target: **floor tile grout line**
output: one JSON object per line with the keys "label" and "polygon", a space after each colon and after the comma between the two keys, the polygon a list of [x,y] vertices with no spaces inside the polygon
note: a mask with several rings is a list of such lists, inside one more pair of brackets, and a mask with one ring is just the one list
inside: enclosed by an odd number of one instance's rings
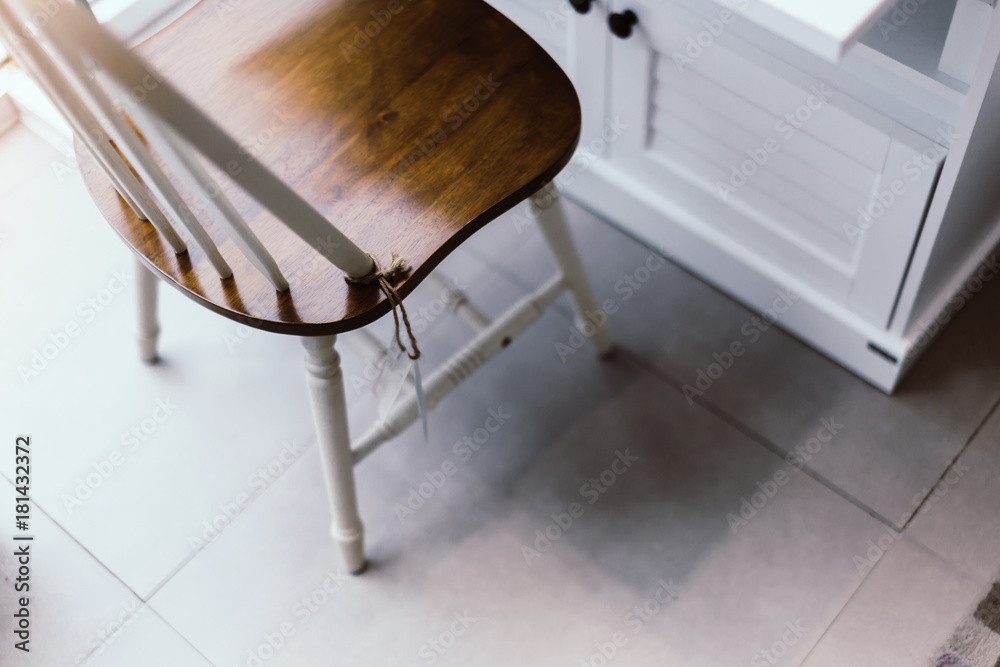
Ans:
{"label": "floor tile grout line", "polygon": [[879,559],[868,573],[862,577],[858,584],[830,622],[826,627],[800,663],[799,667],[805,666],[812,654],[813,654],[836,623],[860,592],[868,579],[874,575],[875,571],[881,567],[885,567],[884,563],[886,560],[884,557]]}
{"label": "floor tile grout line", "polygon": [[[63,525],[58,521],[46,510],[38,504],[32,499],[33,508],[38,510],[45,516],[61,531],[86,554],[92,558],[95,563],[109,574],[140,602],[140,608],[148,605],[147,601],[142,598],[132,587],[123,580],[113,571],[88,548],[84,545]],[[108,638],[105,638],[92,649],[84,655],[84,661],[74,661],[74,664],[78,665],[82,664],[99,649],[107,644]],[[10,480],[1,472],[0,476],[13,485],[14,483]]]}
{"label": "floor tile grout line", "polygon": [[[806,465],[796,466],[787,463],[786,458],[787,454],[767,438],[731,415],[710,401],[695,397],[694,403],[776,456],[787,466],[798,470],[881,523],[896,529],[897,525],[878,512],[836,485],[833,481]],[[682,383],[657,367],[645,364],[640,356],[628,349],[618,345],[615,350],[632,364],[649,373],[678,391],[681,391]]]}
{"label": "floor tile grout line", "polygon": [[932,549],[921,542],[913,536],[907,535],[904,538],[908,544],[936,560],[942,565],[953,571],[955,575],[981,586],[985,586],[987,590],[991,586],[993,582],[992,578],[980,579],[967,572],[948,559],[937,553]]}
{"label": "floor tile grout line", "polygon": [[[148,597],[141,596],[88,548],[48,511],[33,501],[33,507],[43,514],[73,542],[126,589],[130,593],[144,605],[148,605],[149,601],[175,576],[222,534],[224,530],[234,524],[255,502],[261,498],[283,477],[297,464],[305,457],[305,451],[302,456],[291,464],[262,492],[234,519],[224,528],[219,531],[219,535],[210,542],[181,562],[148,593]],[[12,485],[14,484],[4,473],[0,472],[0,477]],[[315,440],[306,446],[306,452],[315,445]]]}
{"label": "floor tile grout line", "polygon": [[[757,444],[778,457],[782,461],[786,460],[784,454],[771,442],[743,423],[733,418],[723,410],[708,401],[696,400],[697,404],[711,414],[748,437]],[[654,366],[644,364],[641,356],[618,344],[615,349],[627,362],[650,374],[666,384],[679,391],[682,385],[673,377]],[[895,526],[890,521],[818,474],[804,466],[799,469],[879,522],[891,526]],[[882,563],[881,558],[867,575],[863,576],[851,594],[824,629],[822,633],[800,662],[799,667],[805,664],[844,611],[862,588],[865,582]]]}
{"label": "floor tile grout line", "polygon": [[217,532],[219,533],[202,547],[177,564],[157,585],[152,588],[144,602],[148,603],[165,586],[196,558],[206,550],[222,536],[223,532],[232,526],[238,521],[262,498],[284,477],[305,458],[307,453],[317,444],[313,436],[300,457],[294,461],[261,492],[251,500],[247,507],[240,511],[235,518],[231,519],[227,525]]}
{"label": "floor tile grout line", "polygon": [[[799,665],[803,667],[829,631],[861,590],[864,584],[874,573],[886,560],[883,555],[875,564],[869,573],[863,577],[854,591],[829,624]],[[990,581],[982,581],[970,575],[912,537],[905,536],[906,543],[938,561],[944,566],[953,570],[956,575],[976,584],[985,586],[987,591],[990,585]],[[895,544],[889,548],[895,548]]]}
{"label": "floor tile grout line", "polygon": [[921,509],[925,506],[933,494],[934,489],[941,483],[959,460],[967,451],[981,431],[1000,406],[1000,399],[998,399],[970,435],[966,442],[952,458],[934,483],[929,488],[927,493],[913,512],[905,524],[901,527],[900,532],[905,531],[919,514]]}
{"label": "floor tile grout line", "polygon": [[[69,530],[44,508],[31,498],[32,503],[32,507],[40,512],[45,516],[69,538],[74,543],[78,546],[105,570],[110,574],[140,601],[144,601],[142,597],[137,594],[136,591],[119,577],[102,561],[88,548],[79,541]],[[0,472],[0,476],[13,485],[13,482]]]}
{"label": "floor tile grout line", "polygon": [[146,603],[146,608],[159,619],[189,646],[194,651],[205,660],[206,663],[212,667],[216,667],[216,664],[211,660],[187,637],[153,608],[152,606]]}

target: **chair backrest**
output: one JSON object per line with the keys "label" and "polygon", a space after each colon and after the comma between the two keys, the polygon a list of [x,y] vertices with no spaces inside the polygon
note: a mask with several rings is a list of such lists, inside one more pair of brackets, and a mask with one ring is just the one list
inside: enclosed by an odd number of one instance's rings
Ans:
{"label": "chair backrest", "polygon": [[[119,193],[137,214],[151,222],[178,254],[187,248],[162,211],[180,221],[223,279],[232,275],[232,270],[151,153],[151,147],[188,190],[195,194],[244,255],[280,291],[289,287],[279,267],[200,162],[203,156],[305,242],[352,278],[368,276],[375,267],[371,258],[265,166],[247,156],[235,140],[175,88],[71,0],[0,0],[0,36],[14,57],[54,103],[112,181]],[[128,166],[132,165],[155,198],[155,203]],[[129,94],[142,89],[142,97]]]}

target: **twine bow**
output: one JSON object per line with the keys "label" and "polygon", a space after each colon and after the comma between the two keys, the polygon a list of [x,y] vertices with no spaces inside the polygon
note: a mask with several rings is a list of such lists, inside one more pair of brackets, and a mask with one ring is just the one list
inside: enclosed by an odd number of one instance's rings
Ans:
{"label": "twine bow", "polygon": [[[409,268],[407,262],[395,253],[391,253],[389,264],[384,270],[375,256],[369,253],[365,253],[373,260],[374,268],[368,275],[358,278],[351,277],[345,275],[345,279],[349,284],[366,285],[377,284],[385,295],[391,307],[395,325],[395,339],[400,348],[404,351],[411,360],[418,360],[421,355],[401,297],[396,289],[392,285],[391,281],[401,275]],[[408,351],[401,338],[400,331],[400,322],[397,307],[402,318],[412,351]]]}

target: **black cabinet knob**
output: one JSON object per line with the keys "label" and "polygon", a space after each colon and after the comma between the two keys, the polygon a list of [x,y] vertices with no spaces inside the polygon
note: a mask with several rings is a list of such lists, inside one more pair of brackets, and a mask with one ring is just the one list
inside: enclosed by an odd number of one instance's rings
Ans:
{"label": "black cabinet knob", "polygon": [[611,32],[619,38],[625,39],[631,36],[633,27],[638,24],[638,16],[631,10],[627,10],[621,13],[612,13],[609,17],[608,21]]}
{"label": "black cabinet knob", "polygon": [[584,14],[588,13],[592,6],[593,0],[569,0],[570,4],[576,12],[580,14]]}

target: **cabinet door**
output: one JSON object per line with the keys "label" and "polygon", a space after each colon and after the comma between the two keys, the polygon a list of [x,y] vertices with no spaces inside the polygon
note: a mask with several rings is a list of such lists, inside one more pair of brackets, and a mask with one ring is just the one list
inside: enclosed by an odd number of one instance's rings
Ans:
{"label": "cabinet door", "polygon": [[631,38],[611,40],[609,109],[627,129],[613,147],[611,159],[620,170],[689,215],[699,233],[724,240],[744,260],[789,285],[802,284],[839,303],[880,327],[888,324],[943,156],[944,148],[731,35],[726,28],[740,18],[723,10],[705,16],[693,14],[667,0],[637,0],[627,3],[640,19]]}

